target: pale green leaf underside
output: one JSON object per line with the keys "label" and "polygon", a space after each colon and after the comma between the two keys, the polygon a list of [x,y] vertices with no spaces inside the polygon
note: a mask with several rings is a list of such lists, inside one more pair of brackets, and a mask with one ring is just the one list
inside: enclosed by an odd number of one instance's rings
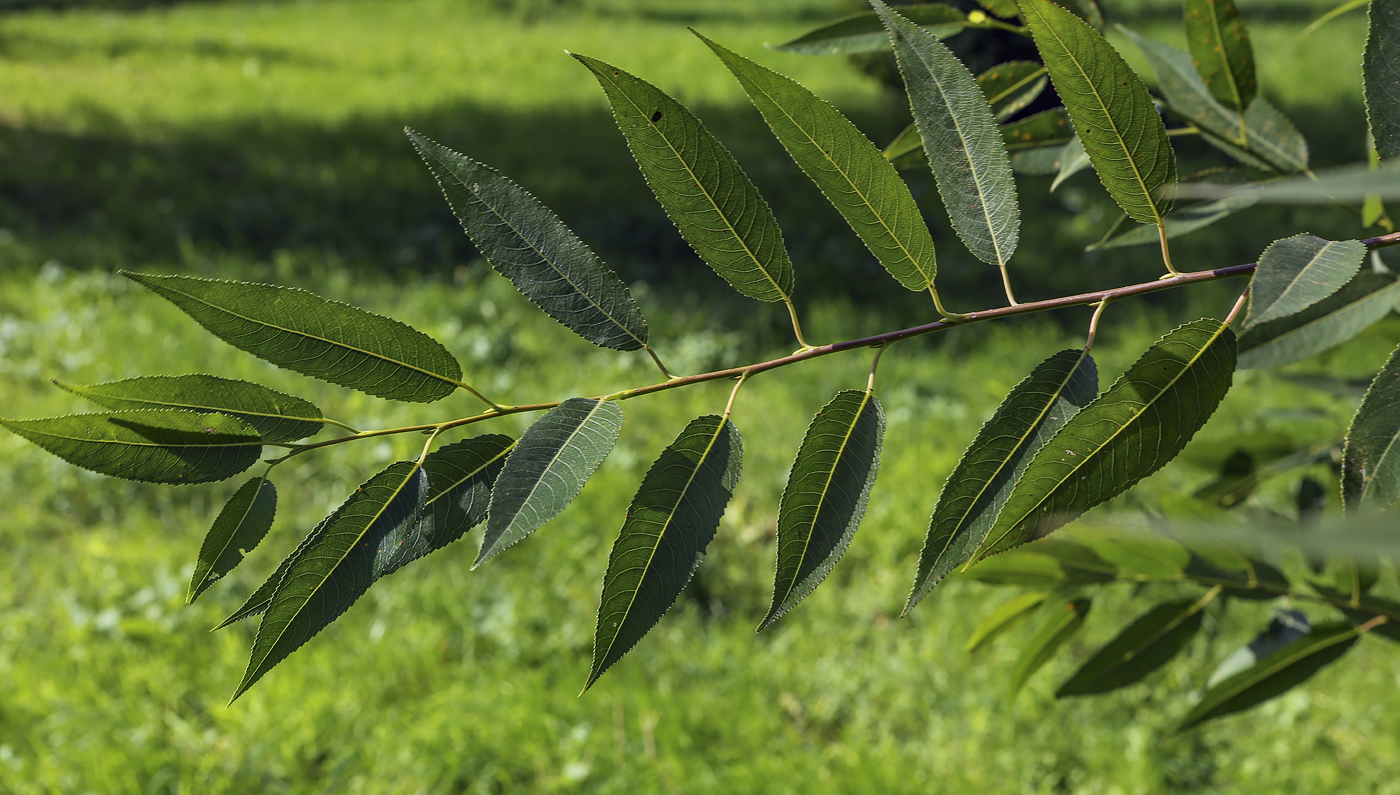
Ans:
{"label": "pale green leaf underside", "polygon": [[863,517],[877,472],[885,427],[884,413],[876,397],[862,390],[846,390],[839,393],[820,410],[809,425],[793,465],[780,502],[777,530],[777,558],[774,592],[771,607],[758,629],[762,630],[791,610],[823,581],[847,549]]}
{"label": "pale green leaf underside", "polygon": [[425,334],[395,320],[293,288],[246,282],[213,280],[184,276],[162,276],[122,271],[125,275],[175,304],[208,330],[232,345],[286,369],[383,398],[408,402],[431,402],[447,396],[459,386],[462,373],[459,364],[442,345]]}
{"label": "pale green leaf underside", "polygon": [[734,75],[785,149],[840,213],[877,259],[904,287],[919,292],[932,285],[936,270],[935,244],[908,187],[873,143],[834,107],[790,79],[765,68],[700,36]]}
{"label": "pale green leaf underside", "polygon": [[1238,111],[1246,109],[1255,97],[1257,90],[1254,60],[1248,34],[1237,9],[1231,0],[1185,0],[1184,16],[1189,50],[1198,73],[1216,100]]}
{"label": "pale green leaf underside", "polygon": [[709,414],[691,421],[650,467],[630,505],[619,536],[613,547],[603,582],[591,669],[585,690],[630,649],[660,620],[692,577],[738,483],[742,461],[742,440],[732,421]]}
{"label": "pale green leaf underside", "polygon": [[1244,324],[1246,329],[1258,324],[1295,314],[1336,292],[1357,274],[1366,255],[1366,247],[1358,240],[1330,241],[1305,233],[1273,242],[1261,255],[1251,285],[1250,308]]}
{"label": "pale green leaf underside", "polygon": [[1275,367],[1301,360],[1334,347],[1352,338],[1389,313],[1400,299],[1400,282],[1382,274],[1363,271],[1335,293],[1298,313],[1252,327],[1241,335],[1239,369]]}
{"label": "pale green leaf underside", "polygon": [[1376,0],[1370,3],[1369,31],[1363,59],[1363,88],[1369,123],[1376,150],[1383,160],[1400,159],[1400,5],[1392,1]]}
{"label": "pale green leaf underside", "polygon": [[[890,41],[876,13],[868,11],[854,14],[821,26],[785,43],[770,47],[777,50],[813,55],[842,55],[889,50]],[[928,28],[931,35],[946,38],[961,31],[968,23],[963,13],[949,5],[929,4],[905,9],[906,16],[914,23]]]}
{"label": "pale green leaf underside", "polygon": [[1372,381],[1348,430],[1342,461],[1342,495],[1345,508],[1350,512],[1368,505],[1384,509],[1400,500],[1400,348],[1396,349]]}
{"label": "pale green leaf underside", "polygon": [[971,653],[988,644],[1030,616],[1031,612],[1043,602],[1049,594],[1042,592],[1027,592],[1014,597],[996,608],[979,623],[970,636],[966,646],[966,651]]}
{"label": "pale green leaf underside", "polygon": [[187,593],[187,603],[192,603],[212,584],[227,574],[241,562],[245,554],[255,548],[266,535],[274,519],[277,498],[274,485],[263,476],[248,481],[232,495],[216,518],[201,547]]}
{"label": "pale green leaf underside", "polygon": [[622,411],[615,402],[584,398],[570,398],[535,421],[526,431],[507,459],[493,491],[482,546],[473,568],[477,567],[508,547],[518,542],[561,512],[578,496],[587,480],[600,466],[619,438],[624,418]]}
{"label": "pale green leaf underside", "polygon": [[258,460],[264,442],[255,430],[241,420],[224,415],[168,410],[132,410],[27,420],[0,419],[0,425],[78,467],[114,477],[151,483],[188,484],[222,481],[245,470]]}
{"label": "pale green leaf underside", "polygon": [[743,295],[766,302],[787,301],[793,289],[793,270],[774,215],[736,160],[690,111],[654,86],[622,70],[587,56],[572,54],[593,72],[606,94],[616,120],[646,180],[669,217],[702,260]]}
{"label": "pale green leaf underside", "polygon": [[308,401],[249,382],[201,374],[174,376],[145,376],[104,383],[83,385],[53,381],[57,386],[113,410],[183,410],[204,413],[220,413],[243,420],[267,442],[288,442],[314,435],[323,425],[321,411]]}
{"label": "pale green leaf underside", "polygon": [[467,234],[490,264],[547,314],[585,339],[599,346],[625,351],[638,350],[647,345],[647,324],[625,284],[552,212],[527,191],[489,167],[408,130],[407,135],[421,154]]}
{"label": "pale green leaf underside", "polygon": [[1021,8],[1056,89],[1062,99],[1093,166],[1108,193],[1134,221],[1157,225],[1168,209],[1169,201],[1158,196],[1162,187],[1175,182],[1175,160],[1164,125],[1143,82],[1099,33],[1069,12],[1044,0],[1022,0]]}
{"label": "pale green leaf underside", "polygon": [[1166,663],[1186,646],[1200,628],[1204,615],[1200,599],[1190,598],[1161,604],[1136,619],[1086,661],[1056,692],[1056,698],[1104,693],[1136,683]]}
{"label": "pale green leaf underside", "polygon": [[1058,600],[1047,600],[1036,615],[1043,620],[1036,632],[1024,646],[1014,665],[1008,693],[1009,698],[1014,698],[1031,676],[1051,658],[1057,650],[1081,628],[1093,602],[1085,597],[1066,602]]}

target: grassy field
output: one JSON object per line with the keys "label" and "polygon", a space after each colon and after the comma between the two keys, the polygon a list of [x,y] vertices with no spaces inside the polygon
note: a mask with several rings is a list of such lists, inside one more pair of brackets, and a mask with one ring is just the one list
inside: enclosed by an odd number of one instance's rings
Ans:
{"label": "grassy field", "polygon": [[[1060,318],[969,328],[893,348],[882,363],[880,393],[889,417],[884,461],[866,522],[829,582],[769,632],[753,634],[769,603],[777,496],[807,420],[836,390],[864,383],[869,356],[852,354],[757,379],[743,392],[734,418],[745,436],[745,476],[694,585],[662,624],[582,698],[602,570],[628,500],[651,460],[689,418],[721,408],[727,384],[628,402],[623,439],[580,499],[549,526],[477,572],[467,572],[479,533],[377,585],[356,607],[227,709],[255,629],[245,624],[208,635],[312,525],[375,470],[417,452],[415,439],[340,446],[281,471],[278,524],[244,565],[190,607],[181,604],[201,536],[236,483],[179,490],[130,484],[84,473],[8,434],[1,436],[0,611],[0,792],[290,792],[1400,792],[1400,724],[1394,647],[1370,640],[1305,686],[1256,710],[1180,735],[1171,730],[1212,666],[1261,627],[1273,605],[1232,601],[1227,622],[1146,683],[1105,698],[1055,701],[1054,685],[1161,590],[1101,597],[1086,631],[1010,705],[1004,696],[1018,635],[973,656],[962,650],[973,625],[1011,592],[951,581],[906,620],[897,620],[939,484],[996,402],[1042,358],[1080,341],[1083,311]],[[26,418],[87,409],[46,381],[95,382],[148,373],[214,372],[301,394],[355,427],[384,427],[470,411],[464,398],[417,409],[386,403],[271,368],[202,333],[182,314],[111,271],[128,266],[281,282],[391,315],[444,341],[476,386],[519,403],[622,388],[653,378],[645,358],[596,350],[547,320],[473,255],[399,131],[406,124],[502,168],[551,204],[631,282],[669,366],[687,373],[790,350],[782,311],[729,300],[665,226],[586,73],[562,53],[564,47],[615,62],[696,104],[771,198],[797,261],[805,329],[821,342],[878,331],[929,310],[873,277],[850,297],[841,286],[864,261],[767,137],[730,78],[684,30],[685,24],[799,78],[849,112],[878,140],[901,126],[897,102],[837,59],[802,59],[761,49],[829,16],[831,2],[530,2],[352,1],[303,3],[188,3],[134,13],[33,11],[0,16],[0,414]],[[1307,389],[1269,374],[1248,371],[1186,454],[1111,509],[1180,512],[1244,435],[1297,445],[1343,428],[1358,397]],[[1292,58],[1284,46],[1319,4],[1290,3],[1250,16],[1267,91],[1309,131],[1319,162],[1343,162],[1359,153],[1356,18],[1326,28]],[[1150,254],[1081,259],[1075,252],[1110,220],[1087,173],[1052,196],[1031,180],[1021,199],[1042,237],[1026,249],[1024,272],[1079,288],[1154,275]],[[1096,352],[1104,384],[1172,324],[1228,308],[1224,288],[1109,310]],[[1181,247],[1201,267],[1251,260],[1272,236],[1344,228],[1345,216],[1274,211]],[[1393,317],[1305,370],[1348,379],[1374,371],[1400,339]],[[995,277],[961,262],[951,237],[939,252],[972,304]],[[1292,511],[1291,480],[1252,496],[1250,509]],[[1174,24],[1165,4],[1124,9],[1151,32]]]}

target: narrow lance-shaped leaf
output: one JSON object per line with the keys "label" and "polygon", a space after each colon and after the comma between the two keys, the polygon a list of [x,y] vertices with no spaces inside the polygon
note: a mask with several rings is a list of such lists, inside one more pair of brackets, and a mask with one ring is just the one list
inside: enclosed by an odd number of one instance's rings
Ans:
{"label": "narrow lance-shaped leaf", "polygon": [[[868,11],[851,15],[823,25],[787,42],[771,47],[777,50],[813,55],[842,55],[889,50],[890,41],[876,13]],[[962,11],[940,2],[906,8],[906,16],[916,24],[928,28],[931,35],[946,38],[960,32],[969,23]]]}
{"label": "narrow lance-shaped leaf", "polygon": [[1378,0],[1369,4],[1369,31],[1363,59],[1363,87],[1368,119],[1376,150],[1382,160],[1400,159],[1400,4]]}
{"label": "narrow lance-shaped leaf", "polygon": [[313,528],[279,564],[270,576],[248,596],[240,607],[209,631],[216,631],[251,616],[263,614],[271,603],[272,597],[287,572],[291,567],[311,545],[317,541],[321,532],[339,517],[339,508]]}
{"label": "narrow lance-shaped leaf", "polygon": [[1136,683],[1163,665],[1185,648],[1203,623],[1205,599],[1185,599],[1160,604],[1136,619],[1090,658],[1056,692],[1056,698],[1104,693]]}
{"label": "narrow lance-shaped leaf", "polygon": [[629,507],[619,536],[613,547],[603,582],[591,669],[585,691],[652,628],[675,601],[696,570],[738,482],[742,461],[742,442],[736,427],[726,418],[710,415],[692,420],[651,466]]}
{"label": "narrow lance-shaped leaf", "polygon": [[1092,358],[1083,349],[1061,351],[1040,364],[1022,381],[1016,385],[979,432],[947,480],[931,518],[929,532],[920,558],[918,572],[904,609],[905,615],[923,599],[942,577],[969,560],[986,535],[1016,483],[1040,447],[1098,393],[1098,375]]}
{"label": "narrow lance-shaped leaf", "polygon": [[175,304],[218,338],[283,368],[383,398],[408,402],[431,402],[447,396],[458,387],[462,373],[459,364],[440,343],[401,322],[297,289],[257,283],[205,279],[186,276],[121,273]]}
{"label": "narrow lance-shaped leaf", "polygon": [[570,398],[543,415],[529,427],[507,459],[493,491],[482,546],[473,569],[524,538],[561,512],[578,496],[587,480],[600,466],[619,438],[624,417],[616,402],[584,398]]}
{"label": "narrow lance-shaped leaf", "polygon": [[[1244,209],[1254,206],[1255,200],[1248,195],[1235,194],[1211,201],[1198,203],[1179,208],[1164,219],[1165,236],[1170,239],[1182,236],[1203,228]],[[1158,228],[1137,225],[1119,233],[1117,225],[1100,241],[1087,247],[1086,250],[1104,249],[1160,242]]]}
{"label": "narrow lance-shaped leaf", "polygon": [[1295,314],[1336,292],[1356,275],[1366,255],[1366,247],[1358,240],[1329,241],[1310,234],[1300,234],[1273,242],[1261,255],[1251,285],[1250,308],[1244,324],[1246,329],[1258,324]]}
{"label": "narrow lance-shaped leaf", "polygon": [[1204,183],[1184,184],[1171,191],[1181,197],[1216,198],[1230,194],[1241,194],[1249,196],[1259,203],[1276,204],[1333,204],[1339,202],[1360,202],[1372,196],[1384,201],[1400,200],[1400,160],[1391,160],[1373,168],[1366,164],[1318,172],[1311,177],[1301,176],[1242,186]]}
{"label": "narrow lance-shaped leaf", "polygon": [[53,380],[57,386],[113,410],[171,409],[208,413],[220,413],[243,420],[267,442],[288,442],[314,435],[323,425],[321,411],[308,401],[249,382],[199,374],[174,376],[145,376],[98,384],[80,385]]}
{"label": "narrow lance-shaped leaf", "polygon": [[232,495],[216,518],[201,547],[187,593],[187,603],[192,603],[208,588],[238,565],[246,553],[255,548],[265,536],[273,522],[277,499],[274,485],[264,477],[257,477],[248,481]]}
{"label": "narrow lance-shaped leaf", "polygon": [[587,56],[571,54],[592,71],[605,92],[620,130],[656,197],[685,240],[714,271],[745,296],[768,302],[788,301],[793,288],[793,271],[774,215],[736,160],[688,109],[652,85],[620,69]]}
{"label": "narrow lance-shaped leaf", "polygon": [[777,560],[774,593],[771,608],[758,629],[762,630],[791,610],[823,581],[847,549],[863,517],[877,472],[885,425],[883,409],[871,393],[860,390],[842,390],[817,413],[808,428],[793,465],[780,504],[777,531]]}
{"label": "narrow lance-shaped leaf", "polygon": [[1053,175],[1058,173],[1062,165],[1065,147],[1075,136],[1069,117],[1063,107],[1043,111],[1016,122],[1003,125],[1001,129],[1014,172],[1037,175]]}
{"label": "narrow lance-shaped leaf", "polygon": [[27,420],[0,419],[0,425],[76,466],[110,476],[151,483],[188,484],[222,481],[247,469],[258,460],[264,442],[255,430],[239,419],[223,415],[167,410],[134,410]]}
{"label": "narrow lance-shaped leaf", "polygon": [[908,187],[873,143],[835,108],[790,79],[765,68],[726,49],[698,34],[734,75],[793,160],[807,174],[886,269],[906,288],[922,292],[932,284],[936,269],[934,242]]}
{"label": "narrow lance-shaped leaf", "polygon": [[1349,511],[1357,511],[1368,505],[1384,509],[1400,500],[1400,348],[1397,348],[1375,377],[1365,395],[1348,431],[1342,461],[1342,492],[1344,508]]}
{"label": "narrow lance-shaped leaf", "polygon": [[407,134],[429,167],[465,231],[490,264],[547,314],[586,340],[603,347],[626,351],[643,349],[647,343],[647,324],[624,283],[551,211],[534,196],[493,169],[408,130]]}
{"label": "narrow lance-shaped leaf", "polygon": [[1335,293],[1298,313],[1254,326],[1240,336],[1240,369],[1275,367],[1301,360],[1330,349],[1354,337],[1390,312],[1400,297],[1400,282],[1387,275],[1363,271]]}
{"label": "narrow lance-shaped leaf", "polygon": [[1188,46],[1198,72],[1216,100],[1242,113],[1254,99],[1257,92],[1255,66],[1248,34],[1233,0],[1185,0],[1185,18]]}
{"label": "narrow lance-shaped leaf", "polygon": [[1060,647],[1082,627],[1093,601],[1085,597],[1066,602],[1059,600],[1047,600],[1038,614],[1042,618],[1042,622],[1034,635],[1024,646],[1014,666],[1008,693],[1009,699],[1013,699],[1032,675],[1048,661]]}
{"label": "narrow lance-shaped leaf", "polygon": [[1049,596],[1045,592],[1028,592],[1014,597],[996,608],[979,623],[969,638],[966,648],[969,654],[988,644],[1024,620]]}
{"label": "narrow lance-shaped leaf", "polygon": [[1021,0],[1022,13],[1044,60],[1051,79],[1107,192],[1134,221],[1158,225],[1170,202],[1158,196],[1163,186],[1175,183],[1175,160],[1163,123],[1143,82],[1097,31],[1067,11],[1045,0]]}
{"label": "narrow lance-shaped leaf", "polygon": [[1071,176],[1090,166],[1090,162],[1087,154],[1080,139],[1076,136],[1069,141],[1065,146],[1061,156],[1060,170],[1049,188],[1052,192]]}
{"label": "narrow lance-shaped leaf", "polygon": [[1004,265],[1017,247],[1020,223],[1014,178],[997,123],[974,76],[943,43],[878,0],[871,0],[890,34],[913,114],[953,228],[975,256],[987,263]]}
{"label": "narrow lance-shaped leaf", "polygon": [[271,669],[346,611],[375,582],[374,569],[383,539],[421,517],[427,479],[417,462],[403,461],[393,464],[361,485],[339,509],[312,533],[314,537],[289,566],[278,583],[254,641],[248,667],[231,700],[235,700]]}
{"label": "narrow lance-shaped leaf", "polygon": [[1154,344],[1110,388],[1073,417],[1036,453],[974,558],[981,559],[1044,536],[1093,507],[1115,497],[1174,458],[1211,415],[1231,385],[1236,359],[1235,335],[1217,320],[1203,319],[1179,327]]}
{"label": "narrow lance-shaped leaf", "polygon": [[[1004,121],[1023,109],[1040,96],[1049,81],[1044,65],[1030,61],[1008,61],[999,64],[978,75],[976,79],[997,121]],[[905,13],[912,9],[904,8]]]}

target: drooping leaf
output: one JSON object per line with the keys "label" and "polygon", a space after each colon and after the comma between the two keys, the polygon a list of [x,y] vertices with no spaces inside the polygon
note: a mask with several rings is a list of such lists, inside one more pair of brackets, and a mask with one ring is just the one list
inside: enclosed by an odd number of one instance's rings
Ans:
{"label": "drooping leaf", "polygon": [[374,569],[385,538],[420,518],[426,489],[426,476],[417,462],[403,461],[394,463],[361,485],[329,518],[311,533],[310,541],[292,561],[277,584],[253,644],[248,667],[231,700],[235,700],[267,672],[346,611],[375,582]]}
{"label": "drooping leaf", "polygon": [[255,548],[265,536],[273,522],[277,500],[275,486],[264,477],[257,477],[248,481],[232,495],[216,518],[201,547],[187,593],[187,604],[191,604],[208,588],[238,565],[246,553]]}
{"label": "drooping leaf", "polygon": [[425,334],[395,320],[293,288],[247,282],[216,280],[177,275],[163,276],[120,271],[124,275],[175,304],[212,333],[232,345],[286,369],[383,398],[408,402],[431,402],[448,396],[460,385],[460,365],[442,345]]}
{"label": "drooping leaf", "polygon": [[937,271],[934,242],[909,188],[874,144],[835,108],[794,81],[738,55],[696,33],[710,47],[733,74],[793,160],[807,174],[886,269],[905,287],[918,292],[929,288]]}
{"label": "drooping leaf", "polygon": [[1175,182],[1175,160],[1164,125],[1143,82],[1100,34],[1079,18],[1046,0],[1021,0],[1023,15],[1047,67],[1051,79],[1107,192],[1134,221],[1158,225],[1170,206],[1168,199],[1158,197],[1162,187]]}
{"label": "drooping leaf", "polygon": [[587,480],[600,466],[619,438],[624,416],[616,402],[571,397],[535,421],[526,431],[507,459],[492,491],[488,517],[481,550],[474,564],[475,568],[525,537],[561,512],[578,496]]}
{"label": "drooping leaf", "polygon": [[1099,559],[1097,564],[1082,560],[1069,560],[1036,551],[1021,549],[1008,554],[1000,555],[978,562],[963,570],[958,576],[991,585],[1015,585],[1047,590],[1079,585],[1110,582],[1117,578],[1117,573],[1113,566]]}
{"label": "drooping leaf", "polygon": [[1353,646],[1359,636],[1356,628],[1342,622],[1315,626],[1310,633],[1275,651],[1245,670],[1231,676],[1209,688],[1180,724],[1179,729],[1184,730],[1208,720],[1244,710],[1282,694],[1310,678],[1322,668],[1340,657]]}
{"label": "drooping leaf", "polygon": [[1044,536],[1093,507],[1120,494],[1173,459],[1210,416],[1231,385],[1236,356],[1234,334],[1217,320],[1203,319],[1178,327],[1157,342],[1107,390],[1069,420],[1035,455],[973,559],[981,559]]}
{"label": "drooping leaf", "polygon": [[1068,178],[1090,166],[1090,162],[1087,154],[1078,136],[1072,138],[1065,146],[1061,156],[1060,169],[1049,189],[1053,192]]}
{"label": "drooping leaf", "polygon": [[1098,557],[1114,567],[1116,577],[1123,581],[1157,582],[1181,580],[1190,560],[1190,553],[1176,541],[1146,530],[1117,532],[1106,528],[1095,528],[1092,534],[1082,538],[1083,543],[1095,552]]}
{"label": "drooping leaf", "polygon": [[1301,360],[1334,347],[1352,338],[1391,311],[1400,297],[1399,281],[1384,274],[1361,272],[1334,294],[1298,313],[1252,327],[1241,335],[1239,369],[1275,367]]}
{"label": "drooping leaf", "polygon": [[223,414],[243,420],[267,442],[288,442],[314,435],[322,426],[322,415],[319,409],[308,401],[249,382],[206,375],[183,375],[179,376],[146,376],[90,385],[69,384],[53,379],[57,386],[113,410],[152,410],[167,409]]}
{"label": "drooping leaf", "polygon": [[[1193,204],[1178,209],[1164,219],[1166,238],[1171,239],[1188,234],[1254,205],[1255,201],[1248,195],[1239,194],[1226,196],[1212,201]],[[1086,250],[1105,249],[1135,245],[1160,243],[1158,231],[1155,227],[1137,225],[1116,234],[1117,228],[1102,240],[1086,248]]]}
{"label": "drooping leaf", "polygon": [[1261,255],[1252,281],[1249,311],[1244,324],[1246,329],[1261,323],[1295,314],[1334,293],[1354,277],[1365,258],[1367,248],[1358,240],[1330,241],[1305,233],[1273,242]]}
{"label": "drooping leaf", "polygon": [[335,521],[339,515],[339,509],[312,529],[298,544],[291,553],[282,560],[271,575],[253,591],[235,611],[210,630],[215,631],[252,616],[264,614],[271,602],[272,597],[288,570],[317,539],[324,529]]}
{"label": "drooping leaf", "polygon": [[1360,202],[1373,195],[1383,201],[1400,200],[1400,159],[1383,163],[1376,169],[1366,164],[1317,172],[1314,178],[1301,176],[1242,186],[1204,183],[1182,184],[1173,191],[1179,197],[1216,198],[1229,194],[1243,194],[1252,197],[1256,202],[1268,204],[1332,204],[1340,202]]}
{"label": "drooping leaf", "polygon": [[1001,126],[1003,136],[1014,172],[1037,175],[1053,175],[1059,172],[1065,147],[1075,134],[1066,111],[1062,107],[1043,111],[1018,121]]}
{"label": "drooping leaf", "polygon": [[612,549],[603,583],[591,669],[585,690],[642,638],[671,606],[696,569],[738,482],[742,461],[742,440],[732,421],[709,414],[691,421],[653,463],[630,505],[619,536]]}
{"label": "drooping leaf", "polygon": [[1032,611],[1042,603],[1050,595],[1044,592],[1029,592],[1014,597],[996,608],[977,625],[966,644],[966,651],[971,653],[988,644],[1029,617]]}
{"label": "drooping leaf", "polygon": [[1368,36],[1363,58],[1363,89],[1368,119],[1376,150],[1382,160],[1400,159],[1400,9],[1394,2],[1382,2],[1370,3]]}
{"label": "drooping leaf", "polygon": [[[1336,600],[1352,601],[1354,606],[1341,608],[1344,614],[1356,624],[1365,624],[1379,615],[1400,617],[1400,604],[1392,600],[1367,594],[1357,596],[1313,583],[1313,588],[1324,597]],[[1400,644],[1400,618],[1390,618],[1386,622],[1374,625],[1368,632]]]}
{"label": "drooping leaf", "polygon": [[1375,376],[1348,430],[1342,464],[1342,492],[1344,509],[1356,512],[1369,504],[1384,509],[1400,500],[1400,429],[1400,347]]}
{"label": "drooping leaf", "polygon": [[488,262],[547,314],[586,340],[603,347],[624,351],[641,350],[648,342],[647,324],[626,285],[551,211],[523,188],[489,167],[423,137],[410,129],[405,131],[438,182],[461,225]]}
{"label": "drooping leaf", "polygon": [[1078,598],[1067,602],[1059,600],[1047,600],[1038,613],[1041,623],[1035,634],[1027,641],[1014,665],[1008,693],[1009,699],[1013,699],[1032,675],[1050,659],[1058,649],[1081,628],[1092,605],[1092,599]]}
{"label": "drooping leaf", "polygon": [[870,0],[890,34],[915,121],[952,226],[974,256],[987,263],[1003,265],[1015,251],[1020,225],[1014,178],[996,121],[974,76],[943,43],[878,0]]}
{"label": "drooping leaf", "polygon": [[1161,604],[1136,619],[1096,653],[1056,691],[1056,698],[1103,693],[1136,683],[1166,663],[1186,646],[1200,628],[1203,618],[1204,601],[1199,599],[1185,599]]}
{"label": "drooping leaf", "polygon": [[817,413],[808,428],[793,465],[780,504],[777,531],[777,560],[774,593],[771,608],[758,629],[762,630],[791,610],[823,581],[847,549],[863,517],[878,468],[885,426],[883,410],[874,395],[861,390],[846,390],[839,393]]}
{"label": "drooping leaf", "polygon": [[1243,113],[1255,97],[1257,89],[1255,66],[1249,37],[1239,13],[1232,0],[1185,0],[1185,17],[1188,47],[1198,72],[1215,99],[1227,107]]}
{"label": "drooping leaf", "polygon": [[982,428],[948,478],[931,517],[929,532],[920,559],[918,572],[904,609],[905,614],[921,601],[941,578],[969,559],[985,537],[1015,485],[1039,448],[1098,393],[1098,375],[1092,358],[1083,350],[1064,350],[1041,363],[1014,388]]}
{"label": "drooping leaf", "polygon": [[571,54],[593,72],[607,96],[616,121],[654,194],[685,240],[714,271],[745,296],[768,302],[787,301],[793,289],[793,271],[774,214],[730,153],[690,111],[652,85],[620,69],[587,56]]}
{"label": "drooping leaf", "polygon": [[[777,50],[813,55],[842,55],[889,50],[890,41],[876,13],[869,11],[850,15],[823,25],[785,43],[770,47]],[[960,32],[969,24],[963,13],[949,5],[932,3],[907,8],[907,17],[916,24],[928,29],[931,35],[946,38]]]}
{"label": "drooping leaf", "polygon": [[1044,65],[1031,61],[1005,61],[978,75],[976,79],[997,121],[1002,122],[1019,112],[1040,96],[1049,81]]}
{"label": "drooping leaf", "polygon": [[0,419],[0,425],[78,467],[119,478],[153,483],[188,484],[222,481],[245,470],[258,460],[264,442],[254,429],[239,419],[223,415],[169,410],[132,410],[25,420]]}

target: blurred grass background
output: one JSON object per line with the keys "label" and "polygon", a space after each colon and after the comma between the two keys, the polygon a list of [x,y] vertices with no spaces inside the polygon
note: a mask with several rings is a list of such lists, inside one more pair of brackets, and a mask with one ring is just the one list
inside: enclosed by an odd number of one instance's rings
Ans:
{"label": "blurred grass background", "polygon": [[[346,615],[226,710],[256,625],[207,634],[353,486],[418,444],[397,438],[334,449],[279,470],[279,522],[244,565],[190,608],[180,604],[202,534],[236,483],[180,490],[92,477],[9,435],[0,436],[0,556],[0,792],[1082,792],[1400,792],[1395,651],[1371,640],[1306,686],[1256,710],[1178,736],[1170,731],[1215,662],[1263,627],[1270,605],[1232,603],[1227,622],[1146,683],[1103,698],[1055,702],[1054,685],[1162,590],[1104,594],[1082,635],[1010,706],[1004,695],[1018,636],[974,656],[961,649],[976,620],[1012,592],[951,581],[907,619],[896,621],[941,480],[1005,392],[1046,355],[1081,342],[1082,310],[903,342],[884,358],[880,391],[890,419],[882,469],[862,531],[828,582],[770,632],[751,632],[769,604],[777,497],[808,418],[837,390],[864,382],[868,356],[848,355],[758,378],[743,391],[735,418],[746,438],[745,477],[694,585],[653,633],[581,699],[602,572],[624,508],[648,463],[690,417],[720,408],[727,384],[629,402],[623,440],[577,503],[526,543],[468,575],[475,542],[460,543],[379,584]],[[791,350],[785,313],[738,299],[691,255],[649,195],[590,76],[562,51],[587,52],[649,79],[691,106],[744,164],[777,213],[798,270],[798,300],[809,337],[826,342],[931,319],[927,300],[898,291],[776,145],[730,76],[684,26],[805,82],[882,144],[908,121],[902,99],[838,59],[806,58],[763,49],[848,9],[835,0],[514,0],[317,0],[297,2],[25,2],[0,5],[0,413],[26,418],[86,409],[47,381],[94,382],[151,373],[214,372],[302,394],[357,428],[419,422],[471,410],[457,397],[429,408],[392,405],[273,369],[203,334],[179,312],[114,274],[121,267],[280,282],[391,315],[443,340],[482,390],[518,403],[613,390],[653,379],[646,359],[593,349],[544,317],[477,258],[400,130],[406,125],[499,168],[547,202],[631,284],[672,369],[690,373]],[[1266,95],[1298,121],[1320,166],[1353,161],[1364,153],[1359,64],[1364,18],[1351,14],[1299,43],[1297,33],[1327,2],[1244,2]],[[1343,429],[1359,396],[1305,389],[1271,375],[1247,372],[1184,458],[1105,510],[1204,514],[1189,496],[1247,436],[1289,450]],[[1013,264],[1025,299],[1152,278],[1160,267],[1151,249],[1082,254],[1116,213],[1087,171],[1050,195],[1046,179],[1023,180],[1024,242]],[[1360,232],[1345,212],[1259,208],[1179,242],[1177,263],[1193,270],[1253,260],[1269,240],[1302,231],[1348,238]],[[1173,324],[1226,311],[1238,284],[1155,297],[1108,311],[1096,353],[1105,384]],[[996,302],[997,277],[958,245],[924,174],[910,180],[940,238],[940,283],[955,310]],[[1393,319],[1300,371],[1344,380],[1372,374],[1400,338]],[[1108,5],[1110,17],[1180,44],[1177,4],[1143,0]],[[1251,496],[1249,508],[1291,512],[1291,479]],[[1206,165],[1213,151],[1187,143],[1182,156]]]}

